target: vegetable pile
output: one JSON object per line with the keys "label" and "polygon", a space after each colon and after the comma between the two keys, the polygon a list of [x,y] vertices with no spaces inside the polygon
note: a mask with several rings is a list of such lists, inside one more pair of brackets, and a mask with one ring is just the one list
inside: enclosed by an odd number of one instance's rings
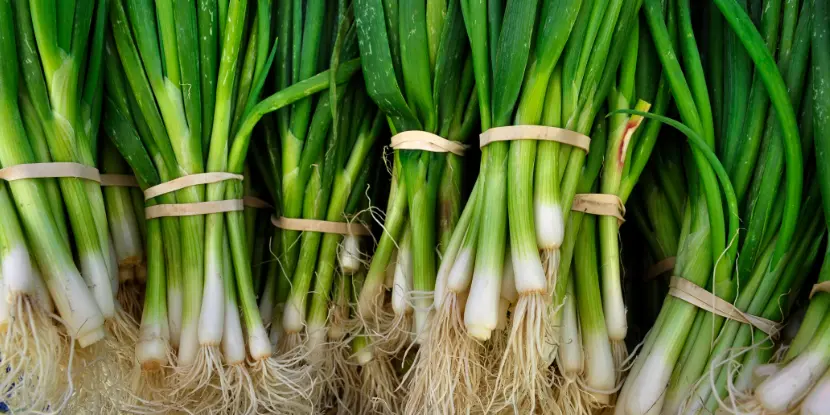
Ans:
{"label": "vegetable pile", "polygon": [[0,413],[315,413],[773,414],[830,414],[830,5],[822,0],[227,0],[0,0]]}

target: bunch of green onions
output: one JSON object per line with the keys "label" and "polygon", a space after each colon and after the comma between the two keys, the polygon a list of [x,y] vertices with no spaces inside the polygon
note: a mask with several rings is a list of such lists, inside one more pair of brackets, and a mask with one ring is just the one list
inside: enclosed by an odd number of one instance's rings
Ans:
{"label": "bunch of green onions", "polygon": [[[492,404],[507,405],[532,411],[539,401],[543,408],[554,394],[549,382],[548,368],[554,359],[559,336],[555,322],[567,288],[566,279],[557,278],[561,248],[565,243],[566,223],[586,157],[584,150],[550,141],[517,140],[512,142],[495,142],[483,148],[481,172],[479,178],[480,192],[471,196],[468,206],[478,206],[470,226],[456,230],[468,234],[461,251],[469,254],[449,256],[463,272],[451,274],[449,278],[467,283],[459,291],[469,290],[464,312],[466,333],[480,341],[487,341],[498,324],[500,296],[515,304],[511,312],[512,325],[490,399]],[[503,9],[471,2],[461,2],[472,47],[483,130],[508,125],[540,125],[558,127],[590,135],[596,117],[610,91],[626,49],[611,44],[627,44],[637,19],[640,1],[621,1],[607,2],[562,2],[510,1]],[[504,290],[503,277],[514,275],[516,294],[511,296],[512,289]],[[505,264],[508,251],[511,263]],[[458,260],[470,263],[465,268]]]}
{"label": "bunch of green onions", "polygon": [[[3,314],[3,374],[0,378],[0,385],[11,408],[16,411],[62,410],[78,379],[116,382],[123,374],[122,368],[110,365],[134,332],[136,327],[118,303],[118,269],[111,240],[104,196],[98,183],[86,179],[65,177],[15,180],[3,184],[2,266]],[[21,164],[67,162],[96,167],[97,139],[101,110],[103,77],[101,70],[107,2],[4,1],[0,6],[3,67],[1,72],[3,144],[0,153],[0,167],[6,168]],[[103,339],[107,340],[76,355],[73,343],[76,339],[81,347],[87,347]],[[86,384],[80,387],[80,397],[92,389]],[[54,309],[61,320],[52,319]]]}
{"label": "bunch of green onions", "polygon": [[[783,412],[800,409],[804,414],[819,414],[826,410],[830,362],[828,339],[830,319],[827,319],[828,293],[817,291],[812,297],[803,320],[782,361],[773,367],[773,372],[758,385],[754,385],[753,398],[749,404],[742,402],[745,406],[766,411]],[[830,50],[826,33],[830,27],[830,10],[824,2],[815,2],[811,20],[812,26],[812,96],[808,93],[805,98],[804,111],[812,108],[817,180],[823,197],[824,219],[830,218],[830,180],[828,174],[828,128],[827,109],[830,102],[825,94],[828,87],[822,82],[830,73]],[[830,250],[824,255],[824,263],[819,274],[818,283],[826,283],[830,277]],[[802,128],[809,130],[811,125],[802,123]],[[763,355],[755,359],[765,364]]]}
{"label": "bunch of green onions", "polygon": [[[692,29],[690,7],[688,1],[670,2],[666,13],[659,1],[646,1],[647,18],[658,49],[668,51],[660,56],[681,116],[687,127],[667,120],[689,136],[696,171],[688,177],[689,192],[674,274],[705,288],[745,312],[778,322],[790,307],[778,307],[782,296],[799,288],[804,276],[799,264],[812,261],[824,230],[817,217],[817,188],[801,200],[802,174],[803,149],[791,100],[799,96],[804,83],[805,43],[809,45],[809,1],[799,10],[797,2],[787,2],[778,69],[768,50],[776,40],[781,2],[765,2],[762,19],[767,45],[736,1],[718,0],[714,1],[756,65],[751,105],[745,107],[732,102],[741,94],[729,94],[719,89],[725,82],[715,81],[711,94],[703,78],[703,67]],[[738,360],[751,367],[754,361],[739,351],[766,335],[746,324],[725,319],[671,296],[667,298],[618,401],[617,413],[639,414],[654,411],[694,413],[714,410],[736,375],[724,361]],[[712,79],[750,75],[718,67],[721,39],[713,36],[711,52]],[[744,218],[747,234],[738,236],[737,220]],[[720,135],[726,143],[714,141],[716,127],[725,131]],[[682,65],[676,58],[675,47],[682,51]],[[787,198],[775,198],[779,185]],[[786,180],[782,181],[781,170],[786,163]],[[736,121],[733,113],[747,111]],[[794,248],[790,247],[794,235],[799,235]],[[745,175],[753,187],[741,183]],[[768,101],[774,109],[767,117]],[[763,148],[760,159],[754,147]],[[724,195],[728,214],[723,211]],[[732,275],[735,263],[739,273]],[[736,264],[738,248],[742,253]]]}
{"label": "bunch of green onions", "polygon": [[[432,308],[444,301],[438,264],[441,257],[453,256],[451,234],[465,219],[461,214],[464,163],[459,153],[400,149],[394,151],[391,189],[381,236],[359,293],[357,316],[363,328],[359,358],[365,371],[378,371],[390,375],[388,359],[409,344],[413,336],[421,346],[413,366],[414,379],[408,379],[405,385],[408,400],[415,402],[437,390],[441,393],[452,393],[441,382],[430,385],[434,379],[416,374],[420,369],[441,371],[440,363],[432,364],[433,349],[452,351],[452,341],[432,334],[448,318],[439,313],[430,317]],[[478,114],[478,103],[460,2],[358,0],[354,4],[364,77],[368,93],[388,119],[392,135],[413,131],[422,131],[452,142],[464,143],[471,137]],[[369,383],[380,391],[394,389],[394,385],[383,385],[393,379]],[[391,298],[386,302],[386,290],[391,288]]]}

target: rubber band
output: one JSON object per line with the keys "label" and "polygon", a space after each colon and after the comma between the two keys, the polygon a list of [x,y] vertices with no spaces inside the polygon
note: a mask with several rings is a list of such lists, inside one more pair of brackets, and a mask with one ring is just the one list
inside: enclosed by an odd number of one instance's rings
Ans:
{"label": "rubber band", "polygon": [[611,216],[616,217],[621,224],[625,222],[624,216],[626,212],[623,202],[618,196],[610,194],[575,194],[571,210],[601,216]]}
{"label": "rubber band", "polygon": [[279,217],[272,216],[271,221],[273,225],[281,229],[299,231],[306,231],[358,236],[366,236],[370,235],[370,231],[365,225],[357,223],[335,222],[319,220]]}
{"label": "rubber band", "polygon": [[446,139],[435,134],[424,131],[411,130],[397,134],[392,137],[390,146],[394,149],[399,150],[418,150],[443,153],[449,152],[461,156],[463,156],[468,146],[463,144]]}
{"label": "rubber band", "polygon": [[748,324],[760,330],[774,339],[777,338],[780,328],[779,324],[767,319],[745,313],[730,303],[718,297],[712,293],[688,280],[674,276],[672,276],[668,294],[691,304],[699,308],[713,313],[725,318],[737,321],[741,323]]}
{"label": "rubber band", "polygon": [[811,298],[817,293],[830,293],[830,281],[823,281],[825,282],[821,282],[814,284],[812,288],[810,293],[809,298]]}
{"label": "rubber band", "polygon": [[668,257],[656,263],[649,267],[645,275],[644,280],[649,281],[665,273],[673,270],[675,266],[676,262],[676,257]]}
{"label": "rubber band", "polygon": [[502,141],[525,140],[531,140],[552,141],[562,143],[582,149],[587,153],[589,151],[591,139],[587,136],[578,132],[555,127],[532,125],[516,125],[491,128],[479,135],[479,145],[481,149],[493,142]]}
{"label": "rubber band", "polygon": [[137,188],[140,187],[138,182],[135,176],[122,174],[100,174],[100,180],[101,186],[108,187],[133,187]]}
{"label": "rubber band", "polygon": [[245,207],[249,207],[257,209],[271,209],[274,207],[267,202],[259,198],[252,196],[244,196],[242,200]]}
{"label": "rubber band", "polygon": [[209,172],[187,175],[149,188],[144,191],[145,200],[149,200],[158,196],[169,193],[189,187],[199,185],[216,183],[228,180],[244,180],[244,176],[237,174],[222,172]]}
{"label": "rubber band", "polygon": [[51,162],[47,163],[34,163],[20,164],[0,169],[0,180],[12,181],[26,179],[57,178],[76,178],[88,180],[100,183],[101,179],[99,171],[95,168],[78,163],[68,162]]}
{"label": "rubber band", "polygon": [[162,204],[145,207],[145,219],[149,220],[162,217],[169,217],[192,216],[219,213],[238,211],[242,211],[244,208],[243,199],[226,200],[205,202],[170,204]]}

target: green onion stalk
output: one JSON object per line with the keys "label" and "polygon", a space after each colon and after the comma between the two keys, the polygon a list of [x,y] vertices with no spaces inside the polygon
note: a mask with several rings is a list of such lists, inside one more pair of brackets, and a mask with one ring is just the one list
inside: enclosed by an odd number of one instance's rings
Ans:
{"label": "green onion stalk", "polygon": [[[590,298],[599,296],[599,277],[597,265],[596,230],[596,218],[579,211],[573,211],[569,216],[562,245],[557,279],[564,281],[566,292],[558,311],[561,316],[559,344],[557,351],[556,367],[561,378],[556,397],[556,404],[565,411],[576,413],[590,410],[601,403],[597,395],[582,393],[578,382],[583,373],[587,375],[591,373],[586,367],[588,351],[583,348],[583,343],[591,340],[589,333],[581,333],[581,324],[603,326],[601,307],[592,310]],[[601,118],[596,120],[591,132],[592,141],[591,146],[592,151],[588,154],[583,171],[576,189],[577,193],[589,193],[596,190],[606,148],[608,132],[607,119]],[[607,335],[605,335],[605,349],[599,353],[592,351],[591,358],[595,360],[604,358],[605,363],[613,364],[611,350]],[[593,366],[601,366],[600,362],[587,362]]]}
{"label": "green onion stalk", "polygon": [[[812,297],[803,321],[783,360],[775,372],[755,388],[754,396],[762,408],[769,411],[788,411],[800,409],[802,413],[813,414],[821,413],[826,405],[830,362],[827,354],[828,346],[828,329],[830,321],[826,316],[830,298],[827,293],[817,292]],[[830,10],[823,2],[815,2],[812,17],[812,90],[806,105],[812,107],[816,168],[816,176],[823,197],[824,219],[830,218],[830,182],[827,167],[829,150],[827,135],[830,124],[827,117],[830,102],[825,95],[827,88],[823,81],[830,75],[830,50],[827,46],[827,33],[830,26]],[[826,252],[817,283],[826,283],[830,275],[830,251]]]}
{"label": "green onion stalk", "polygon": [[[273,209],[262,224],[257,226],[258,238],[264,238],[261,243],[258,239],[254,245],[254,267],[261,267],[259,285],[254,288],[259,294],[259,304],[260,314],[267,327],[273,344],[278,344],[278,336],[283,332],[278,326],[274,328],[273,323],[281,323],[281,315],[282,307],[276,307],[277,289],[281,280],[289,281],[285,278],[281,278],[278,258],[281,252],[280,247],[280,229],[271,225],[271,216],[279,217],[281,210],[281,190],[280,147],[276,137],[277,131],[273,115],[264,118],[259,124],[257,134],[264,137],[253,144],[249,152],[267,190],[267,194],[270,198]],[[280,314],[280,318],[275,318],[275,314]]]}
{"label": "green onion stalk", "polygon": [[[716,0],[715,4],[733,28],[756,65],[759,88],[765,88],[775,111],[771,116],[781,122],[769,121],[766,134],[767,147],[755,177],[757,189],[781,188],[786,197],[778,199],[773,210],[774,193],[767,191],[754,192],[767,199],[750,196],[751,205],[744,195],[738,197],[734,172],[729,172],[715,154],[715,118],[722,127],[726,121],[712,116],[709,92],[703,77],[703,67],[692,29],[690,4],[686,1],[668,4],[668,29],[662,3],[649,0],[646,4],[647,17],[657,49],[666,51],[660,56],[684,125],[667,119],[662,120],[678,128],[691,140],[694,163],[688,175],[690,200],[685,212],[674,274],[708,290],[724,300],[735,303],[738,308],[751,314],[761,314],[777,292],[786,292],[794,282],[782,273],[792,256],[787,252],[794,235],[805,226],[797,229],[802,185],[802,145],[785,83],[763,40],[740,5],[732,0]],[[676,298],[667,297],[660,314],[644,345],[618,400],[617,412],[637,414],[678,410],[694,389],[699,389],[683,410],[696,413],[703,405],[713,411],[719,395],[724,392],[727,381],[724,365],[710,364],[710,356],[721,360],[723,351],[749,346],[752,333],[750,326],[723,319]],[[739,202],[752,214],[743,214],[749,223],[746,235],[738,236]],[[713,367],[712,382],[697,382],[707,367]],[[754,224],[761,220],[768,229],[760,235]],[[745,267],[752,272],[741,274],[742,262],[757,259]],[[682,66],[674,51],[676,46],[682,51]],[[786,161],[786,180],[782,180],[781,170]],[[727,111],[724,103],[720,102],[715,107]],[[736,262],[739,245],[742,252],[740,261]],[[787,77],[795,83],[799,76]],[[734,264],[740,272],[733,276]],[[750,170],[755,162],[747,159]],[[764,8],[765,13],[775,13],[769,8]],[[718,392],[712,396],[711,387]]]}
{"label": "green onion stalk", "polygon": [[[468,334],[484,342],[498,323],[498,304],[509,227],[509,249],[518,297],[512,316],[510,336],[497,378],[496,399],[514,407],[532,410],[541,396],[553,397],[546,377],[558,338],[554,312],[564,297],[566,284],[556,278],[569,210],[586,156],[584,150],[555,142],[526,140],[495,142],[483,148],[481,180],[485,182],[480,197],[480,230],[476,241],[472,281],[467,305],[476,307],[464,315]],[[625,48],[610,46],[615,43],[626,44],[635,25],[640,1],[620,1],[608,2],[519,2],[508,2],[503,9],[471,2],[461,2],[471,42],[481,110],[481,130],[510,125],[538,125],[558,127],[589,135],[595,117],[609,93]]]}
{"label": "green onion stalk", "polygon": [[[388,365],[383,354],[393,354],[410,344],[412,332],[421,347],[405,382],[408,389],[406,411],[439,410],[431,405],[421,406],[425,402],[436,402],[458,391],[460,401],[472,396],[469,388],[457,391],[448,384],[447,364],[465,366],[468,341],[459,329],[464,308],[457,300],[468,288],[453,285],[443,267],[458,255],[459,240],[453,234],[466,220],[461,210],[464,165],[461,155],[451,152],[399,149],[394,152],[391,189],[382,234],[372,258],[358,301],[358,314],[368,346],[364,350],[364,361],[374,354],[373,366],[379,371]],[[393,135],[410,131],[423,131],[462,145],[470,139],[478,116],[478,105],[473,68],[460,3],[452,2],[358,0],[354,3],[364,77],[369,94],[387,117]],[[385,304],[385,285],[392,290],[391,301]],[[452,331],[455,335],[448,338],[441,333]],[[461,359],[450,358],[457,352]],[[388,274],[392,280],[385,284]],[[468,385],[477,383],[473,378]]]}
{"label": "green onion stalk", "polygon": [[[143,293],[147,274],[143,241],[145,231],[143,195],[140,190],[124,186],[107,186],[102,188],[104,195],[107,213],[112,239],[112,246],[115,251],[118,268],[118,301],[122,308],[135,319],[140,319],[142,307],[141,297]],[[108,138],[99,139],[99,167],[102,174],[131,176],[131,170]]]}
{"label": "green onion stalk", "polygon": [[[663,133],[662,144],[658,144],[652,160],[647,166],[640,180],[641,185],[635,189],[635,198],[629,199],[627,211],[646,243],[648,257],[646,264],[653,266],[661,261],[676,257],[679,237],[687,195],[684,175],[683,158],[675,147],[674,138]],[[650,326],[657,317],[663,298],[667,292],[668,285],[666,277],[672,270],[668,270],[661,275],[643,275],[643,279],[635,283],[645,288],[645,297],[640,316],[644,325]]]}

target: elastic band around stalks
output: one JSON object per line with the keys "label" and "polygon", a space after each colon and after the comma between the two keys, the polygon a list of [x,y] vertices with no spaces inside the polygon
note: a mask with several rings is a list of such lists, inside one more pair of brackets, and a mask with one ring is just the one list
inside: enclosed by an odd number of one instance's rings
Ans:
{"label": "elastic band around stalks", "polygon": [[244,210],[243,199],[233,199],[227,200],[191,203],[169,204],[164,204],[149,206],[145,207],[145,219],[149,220],[162,217],[169,217],[192,216],[238,211]]}
{"label": "elastic band around stalks", "polygon": [[26,179],[55,178],[75,178],[84,179],[100,183],[102,177],[96,168],[77,163],[67,162],[50,162],[48,163],[38,163],[20,164],[0,169],[0,180],[12,181]]}
{"label": "elastic band around stalks", "polygon": [[586,153],[589,152],[591,139],[586,135],[573,131],[555,127],[532,125],[516,125],[491,128],[479,135],[479,145],[481,149],[493,142],[502,141],[525,140],[554,141],[583,149]]}
{"label": "elastic band around stalks", "polygon": [[774,339],[776,339],[781,328],[779,324],[767,319],[745,313],[730,303],[718,297],[712,293],[688,280],[674,276],[672,276],[668,294],[691,304],[702,309],[726,318],[750,325],[760,330]]}
{"label": "elastic band around stalks", "polygon": [[419,150],[433,152],[444,153],[449,152],[461,156],[469,146],[452,141],[425,131],[411,130],[397,134],[392,137],[390,146],[394,149],[399,150]]}
{"label": "elastic band around stalks", "polygon": [[672,256],[664,259],[656,263],[649,267],[644,278],[645,281],[649,281],[665,273],[673,270],[676,263],[676,257]]}
{"label": "elastic band around stalks", "polygon": [[626,212],[623,202],[618,196],[610,194],[576,194],[573,199],[572,210],[584,213],[601,216],[611,216],[616,217],[621,224],[625,222],[624,216]]}
{"label": "elastic band around stalks", "polygon": [[823,281],[825,282],[816,283],[812,288],[810,293],[809,298],[812,298],[815,294],[823,292],[826,293],[830,293],[830,281]]}
{"label": "elastic band around stalks", "polygon": [[100,174],[100,182],[101,186],[106,187],[132,187],[136,188],[140,187],[138,181],[134,176],[121,174]]}
{"label": "elastic band around stalks", "polygon": [[267,202],[259,198],[252,196],[244,196],[242,200],[245,207],[255,208],[256,209],[273,209],[273,206]]}
{"label": "elastic band around stalks", "polygon": [[237,174],[222,172],[209,172],[187,175],[149,188],[144,191],[145,200],[149,200],[158,196],[169,193],[189,187],[199,185],[216,183],[228,180],[244,180],[244,176]]}
{"label": "elastic band around stalks", "polygon": [[370,235],[370,231],[365,225],[352,223],[307,219],[291,218],[282,217],[278,218],[272,215],[271,220],[273,225],[281,229],[299,231],[306,231],[358,236],[366,236]]}

